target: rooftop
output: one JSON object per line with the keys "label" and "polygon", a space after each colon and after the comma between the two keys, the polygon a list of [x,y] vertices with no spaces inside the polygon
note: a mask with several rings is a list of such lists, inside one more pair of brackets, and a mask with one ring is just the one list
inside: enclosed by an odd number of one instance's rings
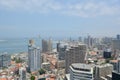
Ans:
{"label": "rooftop", "polygon": [[103,68],[104,67],[113,66],[113,65],[108,63],[106,64],[96,65],[96,67]]}
{"label": "rooftop", "polygon": [[93,64],[89,64],[79,63],[75,63],[71,65],[73,66],[71,67],[82,69],[89,69],[89,70],[95,66]]}
{"label": "rooftop", "polygon": [[110,60],[111,63],[117,63],[119,61],[117,60]]}

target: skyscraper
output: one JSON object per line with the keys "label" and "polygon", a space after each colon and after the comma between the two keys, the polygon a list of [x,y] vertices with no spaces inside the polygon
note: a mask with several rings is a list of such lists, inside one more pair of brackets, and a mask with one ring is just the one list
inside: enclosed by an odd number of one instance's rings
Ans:
{"label": "skyscraper", "polygon": [[88,48],[92,48],[93,46],[93,39],[89,34],[87,38],[84,38],[84,43],[88,45],[87,46]]}
{"label": "skyscraper", "polygon": [[26,69],[24,68],[20,68],[19,71],[19,80],[26,80]]}
{"label": "skyscraper", "polygon": [[40,61],[41,57],[40,52],[40,48],[36,47],[34,44],[34,40],[29,40],[28,53],[28,67],[31,72],[39,70],[41,67],[41,59]]}
{"label": "skyscraper", "polygon": [[0,68],[7,67],[10,65],[11,58],[9,54],[5,53],[1,53],[3,54],[0,54]]}
{"label": "skyscraper", "polygon": [[67,74],[69,71],[69,66],[74,63],[84,63],[85,61],[86,53],[86,49],[87,51],[86,45],[82,44],[78,44],[74,45],[70,45],[72,46],[66,49],[65,58],[65,69]]}
{"label": "skyscraper", "polygon": [[120,35],[118,33],[117,38],[117,40],[120,40]]}
{"label": "skyscraper", "polygon": [[116,39],[113,39],[112,42],[112,49],[115,50],[120,50],[120,35],[117,35]]}
{"label": "skyscraper", "polygon": [[51,39],[47,40],[44,40],[43,38],[42,43],[42,52],[51,52],[52,50],[52,40]]}
{"label": "skyscraper", "polygon": [[58,56],[59,60],[65,60],[65,52],[67,48],[68,44],[63,42],[59,42],[58,44],[57,42],[57,50],[59,55]]}

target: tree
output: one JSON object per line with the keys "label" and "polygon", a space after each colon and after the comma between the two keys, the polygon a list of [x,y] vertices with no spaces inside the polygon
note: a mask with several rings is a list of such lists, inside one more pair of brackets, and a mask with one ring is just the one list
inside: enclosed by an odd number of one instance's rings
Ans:
{"label": "tree", "polygon": [[39,72],[40,75],[45,74],[47,72],[43,69],[40,69]]}
{"label": "tree", "polygon": [[14,61],[17,63],[22,63],[24,61],[20,58],[19,58]]}
{"label": "tree", "polygon": [[35,80],[35,76],[31,75],[30,80]]}

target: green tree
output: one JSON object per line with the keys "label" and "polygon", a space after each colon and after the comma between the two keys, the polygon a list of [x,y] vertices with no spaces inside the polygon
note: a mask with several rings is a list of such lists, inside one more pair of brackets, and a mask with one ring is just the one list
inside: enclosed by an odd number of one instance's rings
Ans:
{"label": "green tree", "polygon": [[14,61],[17,63],[22,63],[24,61],[20,58],[19,58]]}
{"label": "green tree", "polygon": [[43,69],[40,69],[39,72],[40,75],[45,74],[47,72]]}
{"label": "green tree", "polygon": [[30,80],[35,80],[35,76],[31,75]]}

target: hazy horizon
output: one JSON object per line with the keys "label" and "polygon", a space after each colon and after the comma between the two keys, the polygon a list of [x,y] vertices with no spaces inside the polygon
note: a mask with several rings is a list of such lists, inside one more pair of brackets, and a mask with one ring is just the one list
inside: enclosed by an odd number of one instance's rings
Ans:
{"label": "hazy horizon", "polygon": [[101,1],[93,0],[68,0],[43,0],[0,0],[0,38],[10,38],[29,37],[36,37],[40,35],[40,36],[45,37],[72,37],[87,36],[88,34],[92,36],[115,36],[115,35],[120,33],[120,0],[99,0]]}

